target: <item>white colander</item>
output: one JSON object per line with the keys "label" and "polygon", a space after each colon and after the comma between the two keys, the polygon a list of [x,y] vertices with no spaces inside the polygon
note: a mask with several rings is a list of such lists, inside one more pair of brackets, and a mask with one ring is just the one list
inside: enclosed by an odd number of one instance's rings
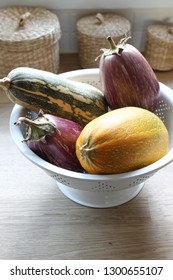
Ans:
{"label": "white colander", "polygon": [[[22,142],[26,135],[26,129],[25,125],[18,127],[14,126],[14,124],[20,116],[33,117],[34,113],[18,105],[15,105],[12,111],[10,121],[10,129],[12,138],[21,152],[30,160],[41,168],[53,178],[55,179],[59,188],[67,197],[76,202],[85,206],[103,208],[116,206],[127,202],[135,197],[140,192],[144,185],[145,181],[153,175],[160,169],[170,163],[173,159],[173,91],[168,87],[161,83],[160,84],[160,88],[161,96],[158,107],[155,113],[160,117],[165,124],[169,132],[170,138],[170,143],[169,152],[162,158],[156,162],[146,167],[130,172],[114,175],[95,175],[79,173],[63,169],[55,166],[43,160],[31,151],[28,147],[26,143]],[[77,70],[61,74],[63,77],[91,84],[99,88],[100,85],[99,80],[99,69],[85,69],[83,70]]]}

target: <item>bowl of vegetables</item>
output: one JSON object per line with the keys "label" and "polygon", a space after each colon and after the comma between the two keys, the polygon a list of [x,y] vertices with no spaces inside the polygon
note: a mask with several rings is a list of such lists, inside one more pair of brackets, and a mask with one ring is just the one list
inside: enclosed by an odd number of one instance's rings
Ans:
{"label": "bowl of vegetables", "polygon": [[10,117],[10,129],[12,137],[18,148],[28,159],[41,168],[55,180],[59,189],[70,199],[84,206],[103,208],[120,205],[134,198],[142,189],[146,180],[173,160],[173,91],[168,87],[158,81],[150,65],[138,50],[127,42],[130,38],[124,37],[116,46],[112,38],[108,35],[109,49],[103,49],[100,57],[99,69],[87,69],[72,71],[58,75],[41,70],[24,67],[13,69],[7,76],[0,80],[0,87],[5,89],[7,96],[15,105]]}
{"label": "bowl of vegetables", "polygon": [[[31,119],[35,118],[36,113],[33,111],[23,106],[16,104],[12,111],[10,121],[10,129],[12,138],[19,149],[26,158],[41,168],[55,180],[59,189],[63,192],[65,196],[79,204],[86,206],[100,208],[111,207],[123,204],[134,198],[143,188],[146,180],[155,174],[160,169],[170,163],[173,159],[173,125],[172,121],[173,117],[173,92],[170,88],[159,82],[160,90],[159,88],[160,95],[157,107],[154,112],[162,121],[165,125],[169,133],[169,149],[167,153],[158,160],[144,167],[134,170],[117,174],[92,174],[85,172],[71,170],[57,166],[54,164],[49,162],[41,157],[31,150],[26,141],[22,141],[28,137],[27,124],[24,123],[19,126],[14,125],[19,118],[26,118]],[[100,80],[99,69],[86,69],[82,70],[77,70],[64,73],[59,76],[69,80],[89,84],[99,89],[100,89]]]}

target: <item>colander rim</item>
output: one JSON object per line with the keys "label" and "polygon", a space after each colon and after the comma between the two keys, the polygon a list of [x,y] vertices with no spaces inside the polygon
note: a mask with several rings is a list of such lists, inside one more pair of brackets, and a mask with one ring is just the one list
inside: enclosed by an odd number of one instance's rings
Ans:
{"label": "colander rim", "polygon": [[[135,177],[140,176],[145,176],[149,174],[157,171],[170,163],[173,159],[173,148],[169,150],[167,154],[157,161],[145,167],[132,171],[119,174],[110,174],[102,175],[82,173],[77,172],[64,169],[54,165],[42,159],[30,150],[26,143],[27,142],[22,142],[23,136],[20,128],[13,125],[19,117],[25,113],[26,109],[21,106],[16,104],[13,108],[11,113],[10,120],[10,132],[13,140],[20,151],[23,154],[31,161],[38,166],[48,172],[54,173],[62,176],[69,177],[82,180],[89,180],[100,181],[104,180],[113,181],[118,181],[122,179]],[[86,77],[88,75],[90,76],[99,74],[99,69],[95,68],[88,69],[76,70],[67,72],[60,75],[66,78],[73,78],[81,76],[81,75]],[[167,86],[160,82],[159,81],[160,88],[172,104],[173,107],[173,91]],[[172,93],[172,98],[170,94],[170,93]]]}

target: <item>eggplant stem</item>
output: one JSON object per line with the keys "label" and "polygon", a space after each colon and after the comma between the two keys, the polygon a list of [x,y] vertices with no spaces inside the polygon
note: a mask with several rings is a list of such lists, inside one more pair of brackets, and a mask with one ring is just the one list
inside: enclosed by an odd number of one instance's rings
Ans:
{"label": "eggplant stem", "polygon": [[54,124],[43,116],[41,116],[34,120],[29,119],[25,117],[20,117],[15,123],[15,125],[20,125],[23,123],[24,123],[29,126],[27,139],[25,139],[25,141],[30,140],[37,140],[44,139],[46,135],[53,135],[57,133],[60,135],[61,135],[60,131],[58,130]]}
{"label": "eggplant stem", "polygon": [[114,41],[112,37],[110,36],[108,36],[107,39],[108,40],[112,51],[116,50],[117,48],[117,46]]}
{"label": "eggplant stem", "polygon": [[18,126],[16,125],[21,125],[23,123],[30,125],[34,124],[33,125],[36,123],[34,121],[25,117],[20,117],[14,124],[14,125]]}
{"label": "eggplant stem", "polygon": [[129,35],[128,37],[126,36],[119,41],[117,45],[115,43],[112,37],[110,36],[108,36],[107,39],[109,42],[110,46],[110,50],[108,50],[103,54],[108,55],[114,54],[121,55],[122,51],[123,51],[127,42],[131,37]]}
{"label": "eggplant stem", "polygon": [[102,57],[103,56],[109,56],[115,54],[116,54],[120,56],[125,47],[125,46],[127,42],[131,37],[132,36],[129,36],[125,35],[125,37],[121,39],[120,40],[117,45],[115,43],[112,37],[110,36],[107,37],[108,42],[109,40],[110,48],[108,49],[102,48],[101,50],[103,53],[97,57],[96,57],[95,61],[96,61]]}

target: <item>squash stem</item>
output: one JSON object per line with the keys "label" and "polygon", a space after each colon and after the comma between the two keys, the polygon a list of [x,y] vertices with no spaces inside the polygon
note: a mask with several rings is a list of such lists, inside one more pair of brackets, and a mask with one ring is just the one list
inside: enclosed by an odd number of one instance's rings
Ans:
{"label": "squash stem", "polygon": [[6,77],[2,79],[0,79],[0,87],[1,87],[6,90],[8,90],[10,87],[10,79]]}

